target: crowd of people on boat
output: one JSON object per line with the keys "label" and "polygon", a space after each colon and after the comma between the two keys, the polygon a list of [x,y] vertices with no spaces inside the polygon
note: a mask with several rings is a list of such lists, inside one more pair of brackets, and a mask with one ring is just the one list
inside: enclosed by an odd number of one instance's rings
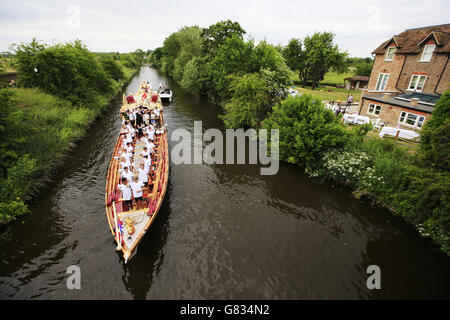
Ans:
{"label": "crowd of people on boat", "polygon": [[[129,211],[134,209],[139,210],[145,208],[146,204],[143,198],[144,191],[150,194],[155,178],[156,172],[158,136],[164,132],[165,128],[162,113],[155,104],[158,100],[158,95],[155,93],[151,94],[151,87],[147,84],[142,85],[138,93],[137,99],[130,93],[126,98],[126,103],[131,106],[122,112],[122,117],[123,121],[121,131],[121,137],[122,141],[119,153],[119,167],[120,178],[118,188],[122,191],[123,199],[125,204],[124,211]],[[143,149],[140,152],[135,149],[138,144]]]}

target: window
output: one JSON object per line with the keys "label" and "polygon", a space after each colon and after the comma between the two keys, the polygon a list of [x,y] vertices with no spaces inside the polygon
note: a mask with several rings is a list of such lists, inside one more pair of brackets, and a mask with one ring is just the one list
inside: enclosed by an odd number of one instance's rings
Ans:
{"label": "window", "polygon": [[399,122],[405,125],[415,127],[421,128],[422,127],[425,120],[425,116],[418,115],[416,114],[403,111],[400,115]]}
{"label": "window", "polygon": [[425,81],[427,77],[428,76],[422,75],[413,75],[411,78],[411,80],[408,89],[410,91],[417,91],[421,92],[423,89]]}
{"label": "window", "polygon": [[394,56],[394,53],[396,48],[394,47],[389,47],[386,52],[385,61],[392,61]]}
{"label": "window", "polygon": [[385,91],[386,86],[388,78],[389,78],[389,74],[385,73],[380,73],[379,76],[376,86],[375,90],[378,91]]}
{"label": "window", "polygon": [[435,45],[425,45],[422,55],[419,61],[424,62],[428,62],[430,61],[435,48]]}
{"label": "window", "polygon": [[369,103],[368,111],[367,113],[375,116],[379,116],[379,115],[381,111],[381,107],[380,105],[370,104]]}

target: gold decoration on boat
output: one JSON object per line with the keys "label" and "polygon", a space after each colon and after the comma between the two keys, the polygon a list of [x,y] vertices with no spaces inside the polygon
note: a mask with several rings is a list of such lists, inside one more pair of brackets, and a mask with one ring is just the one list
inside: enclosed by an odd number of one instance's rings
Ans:
{"label": "gold decoration on boat", "polygon": [[134,234],[135,230],[134,223],[132,219],[128,218],[126,218],[125,223],[126,221],[126,225],[127,233],[130,235]]}

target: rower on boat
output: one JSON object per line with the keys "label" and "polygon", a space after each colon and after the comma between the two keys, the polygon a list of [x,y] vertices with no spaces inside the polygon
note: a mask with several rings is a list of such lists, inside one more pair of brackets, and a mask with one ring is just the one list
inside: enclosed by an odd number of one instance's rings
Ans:
{"label": "rower on boat", "polygon": [[144,186],[143,182],[138,179],[138,175],[133,175],[132,180],[130,184],[132,190],[134,201],[135,206],[136,204],[136,210],[139,210],[144,208],[142,199]]}
{"label": "rower on boat", "polygon": [[127,178],[124,177],[121,179],[122,183],[118,185],[119,190],[122,192],[122,198],[126,206],[127,211],[132,209],[132,190]]}

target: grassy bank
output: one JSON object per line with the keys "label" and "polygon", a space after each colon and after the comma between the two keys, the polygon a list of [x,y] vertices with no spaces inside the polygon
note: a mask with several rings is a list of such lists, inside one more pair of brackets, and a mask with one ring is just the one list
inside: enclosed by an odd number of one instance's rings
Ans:
{"label": "grassy bank", "polygon": [[[116,60],[109,55],[93,54],[78,43],[45,47],[33,42],[29,45],[22,45],[27,49],[31,46],[39,52],[27,56],[29,50],[19,50],[15,58],[18,72],[18,88],[6,88],[0,90],[0,111],[2,115],[0,123],[0,224],[5,224],[28,212],[27,201],[31,199],[52,175],[53,169],[62,163],[65,156],[79,139],[85,135],[90,125],[103,113],[111,98],[118,94],[138,71],[142,62],[129,54],[121,55]],[[39,64],[39,72],[29,72],[30,57],[34,59],[42,58],[43,62]]]}

